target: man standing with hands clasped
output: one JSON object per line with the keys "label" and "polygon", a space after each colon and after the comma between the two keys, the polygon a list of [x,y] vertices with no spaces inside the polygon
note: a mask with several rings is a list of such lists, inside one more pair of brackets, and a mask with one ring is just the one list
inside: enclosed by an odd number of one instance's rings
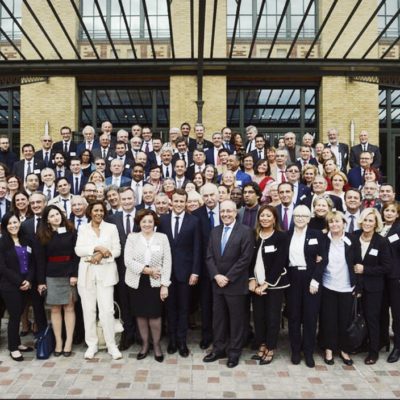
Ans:
{"label": "man standing with hands clasped", "polygon": [[246,226],[236,222],[237,209],[235,203],[230,200],[225,200],[220,205],[220,218],[222,223],[211,231],[206,260],[210,277],[213,281],[213,351],[203,358],[203,362],[212,362],[228,356],[227,367],[232,368],[238,365],[243,343],[243,338],[246,327],[246,297],[248,293],[249,265],[252,258],[254,246],[254,239],[252,230]]}

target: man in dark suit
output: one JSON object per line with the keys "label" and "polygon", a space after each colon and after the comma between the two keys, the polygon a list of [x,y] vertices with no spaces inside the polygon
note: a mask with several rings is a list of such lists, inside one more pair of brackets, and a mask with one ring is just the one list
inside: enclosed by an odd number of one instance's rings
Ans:
{"label": "man in dark suit", "polygon": [[187,200],[187,193],[182,189],[177,189],[172,196],[172,213],[161,216],[160,225],[158,231],[166,234],[170,244],[172,256],[172,265],[171,284],[169,288],[169,295],[167,301],[167,311],[169,342],[167,350],[169,354],[173,354],[178,350],[181,357],[186,357],[190,354],[186,343],[187,337],[191,287],[197,284],[199,275],[201,270],[201,233],[198,219],[194,216],[185,212]]}
{"label": "man in dark suit", "polygon": [[245,153],[250,153],[256,148],[255,143],[255,137],[258,133],[258,131],[256,127],[252,125],[251,125],[247,127],[246,128],[246,132],[247,140],[244,147],[245,149]]}
{"label": "man in dark suit", "polygon": [[368,151],[362,151],[359,160],[360,166],[355,166],[351,168],[348,174],[348,181],[351,187],[359,189],[364,183],[364,174],[365,170],[371,166],[373,162],[373,154]]}
{"label": "man in dark suit", "polygon": [[266,159],[266,152],[265,145],[266,143],[264,135],[260,133],[258,133],[255,137],[255,149],[250,152],[251,155],[255,164],[260,160]]}
{"label": "man in dark suit", "polygon": [[188,179],[193,180],[195,173],[199,172],[203,172],[206,167],[205,159],[206,159],[205,153],[203,151],[195,149],[193,152],[193,161],[194,161],[193,165],[188,168],[187,171],[186,175]]}
{"label": "man in dark suit", "polygon": [[53,168],[54,166],[53,162],[54,156],[54,154],[52,150],[52,140],[51,136],[47,135],[44,135],[41,139],[42,147],[41,149],[35,152],[34,157],[35,161],[39,161],[43,163],[45,167]]}
{"label": "man in dark suit", "polygon": [[193,157],[192,152],[189,152],[186,143],[185,139],[181,137],[178,137],[177,141],[176,139],[176,144],[178,152],[173,155],[172,160],[172,164],[174,165],[176,161],[176,160],[181,159],[185,161],[187,167],[191,166],[193,163]]}
{"label": "man in dark suit", "polygon": [[330,148],[332,152],[336,158],[336,163],[342,172],[347,173],[347,166],[349,158],[349,148],[347,144],[338,141],[339,136],[336,128],[332,128],[328,130],[328,143],[325,143],[325,147]]}
{"label": "man in dark suit", "polygon": [[33,144],[24,144],[22,147],[23,159],[14,163],[12,174],[16,175],[20,178],[22,182],[25,182],[26,176],[30,173],[34,173],[40,178],[40,173],[42,168],[44,168],[44,163],[41,161],[36,161],[34,158],[34,154],[35,150]]}
{"label": "man in dark suit", "polygon": [[175,187],[178,189],[180,188],[184,188],[185,185],[187,181],[186,176],[185,177],[187,170],[186,165],[184,160],[177,160],[175,163],[174,169],[175,175],[174,179],[175,183]]}
{"label": "man in dark suit", "polygon": [[204,205],[192,213],[199,219],[201,228],[202,242],[202,261],[201,266],[202,268],[199,280],[201,320],[201,340],[199,345],[201,349],[207,349],[212,342],[213,333],[212,328],[212,282],[206,266],[206,258],[209,239],[211,230],[220,224],[219,207],[219,198],[218,187],[211,183],[207,183],[201,187],[200,192],[204,201]]}
{"label": "man in dark suit", "polygon": [[109,134],[103,133],[99,138],[99,142],[100,146],[98,148],[94,148],[92,151],[93,157],[94,159],[99,158],[101,158],[105,160],[108,167],[111,160],[115,157],[114,152],[112,148],[111,149],[110,139],[108,135]]}
{"label": "man in dark suit", "polygon": [[281,203],[282,204],[277,205],[276,209],[278,213],[279,222],[281,227],[284,231],[288,231],[293,228],[294,224],[293,216],[294,206],[295,208],[294,199],[293,185],[289,182],[281,182],[278,187],[278,193]]}
{"label": "man in dark suit", "polygon": [[131,182],[131,179],[123,175],[123,169],[124,165],[122,161],[116,158],[112,160],[110,166],[110,170],[112,175],[107,178],[106,178],[105,182],[107,186],[112,185],[114,185],[118,187],[130,186]]}
{"label": "man in dark suit", "polygon": [[70,169],[72,173],[68,180],[71,186],[71,192],[74,196],[75,195],[81,194],[83,188],[86,183],[88,178],[83,175],[81,168],[81,162],[79,158],[77,157],[72,157],[70,163]]}
{"label": "man in dark suit", "polygon": [[5,213],[9,211],[11,203],[5,197],[7,193],[7,183],[5,182],[0,182],[0,221],[5,214]]}
{"label": "man in dark suit", "polygon": [[303,144],[300,148],[300,156],[296,161],[296,166],[297,164],[301,172],[306,165],[310,164],[313,165],[318,166],[318,164],[317,160],[313,157],[312,156],[312,151],[311,147],[304,145]]}
{"label": "man in dark suit", "polygon": [[187,122],[183,122],[180,127],[181,136],[186,139],[186,143],[189,149],[192,147],[194,148],[191,150],[193,152],[196,147],[195,144],[195,139],[191,138],[190,137],[191,125]]}
{"label": "man in dark suit", "polygon": [[254,230],[255,230],[257,221],[257,215],[259,207],[259,201],[261,197],[261,192],[258,184],[254,182],[250,182],[243,186],[243,196],[244,206],[238,210],[238,222],[247,226]]}
{"label": "man in dark suit", "polygon": [[204,151],[209,148],[213,147],[212,143],[208,140],[204,139],[205,130],[204,126],[200,123],[196,123],[196,124],[194,128],[195,131],[196,139],[192,140],[189,140],[189,151],[192,152],[196,149]]}
{"label": "man in dark suit", "polygon": [[232,135],[232,131],[231,128],[227,127],[223,127],[221,130],[221,132],[223,140],[223,147],[228,150],[229,154],[234,154],[235,152],[235,148],[233,144],[231,142]]}
{"label": "man in dark suit", "polygon": [[[135,161],[133,158],[132,153],[127,151],[125,143],[121,141],[117,142],[116,141],[115,147],[114,158],[119,160],[122,161],[123,165],[123,171],[122,175],[129,178],[132,166]],[[142,152],[138,152],[137,155],[141,153]],[[137,161],[137,156],[136,159]]]}
{"label": "man in dark suit", "polygon": [[304,199],[311,192],[310,188],[300,182],[300,168],[296,163],[292,163],[287,166],[286,171],[286,175],[287,181],[293,185],[293,190],[294,194],[293,199],[295,205],[298,205],[302,199]]}
{"label": "man in dark suit", "polygon": [[57,142],[53,145],[52,149],[54,153],[59,152],[63,153],[67,161],[72,157],[77,155],[77,145],[73,142],[72,141],[72,133],[71,128],[67,127],[68,126],[64,126],[60,128],[60,133],[62,137],[62,140]]}
{"label": "man in dark suit", "polygon": [[240,164],[240,160],[238,155],[234,154],[228,156],[227,165],[227,169],[232,171],[232,172],[235,176],[235,178],[237,186],[243,187],[246,183],[250,183],[252,181],[251,176],[239,169]]}
{"label": "man in dark suit", "polygon": [[213,146],[205,151],[206,159],[206,164],[212,164],[215,166],[219,165],[219,159],[218,154],[219,150],[224,149],[222,135],[220,132],[214,132],[212,136],[212,140]]}
{"label": "man in dark suit", "polygon": [[371,144],[368,141],[368,133],[366,130],[362,130],[359,135],[360,144],[353,146],[350,151],[350,167],[353,168],[357,166],[361,166],[361,156],[362,152],[368,152],[372,154],[373,161],[371,165],[375,168],[379,169],[381,165],[381,155],[379,147]]}
{"label": "man in dark suit", "polygon": [[237,209],[235,203],[230,200],[225,200],[220,205],[220,216],[222,223],[211,231],[207,254],[207,266],[209,274],[213,282],[213,330],[214,336],[213,351],[203,358],[203,362],[212,362],[228,356],[227,367],[232,368],[238,365],[246,327],[246,296],[248,292],[248,272],[254,249],[254,237],[250,228],[236,222]]}
{"label": "man in dark suit", "polygon": [[120,350],[126,350],[135,342],[135,319],[131,310],[128,288],[125,282],[125,276],[126,268],[124,262],[124,250],[127,237],[130,233],[138,231],[137,227],[134,222],[135,216],[135,198],[134,191],[129,187],[125,187],[120,190],[120,200],[122,209],[123,210],[112,215],[107,221],[113,223],[117,226],[121,247],[121,255],[116,260],[118,269],[119,279],[117,286],[117,301],[121,309],[121,316],[124,328],[119,345]]}
{"label": "man in dark suit", "polygon": [[62,177],[64,177],[68,179],[70,178],[72,174],[70,170],[68,168],[67,170],[66,159],[64,153],[61,151],[56,151],[54,154],[54,166],[53,168],[55,172],[56,179],[58,179]]}
{"label": "man in dark suit", "polygon": [[92,151],[95,149],[100,147],[100,145],[97,139],[95,139],[95,130],[92,126],[88,125],[83,128],[82,133],[84,140],[84,141],[78,144],[77,149],[77,153],[78,157],[85,149]]}
{"label": "man in dark suit", "polygon": [[0,162],[6,165],[10,172],[13,168],[14,163],[18,161],[19,160],[19,156],[10,150],[10,145],[9,138],[6,136],[1,136],[0,139]]}

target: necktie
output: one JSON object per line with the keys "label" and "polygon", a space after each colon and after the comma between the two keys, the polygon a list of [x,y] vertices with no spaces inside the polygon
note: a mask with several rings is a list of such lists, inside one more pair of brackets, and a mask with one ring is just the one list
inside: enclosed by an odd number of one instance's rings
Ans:
{"label": "necktie", "polygon": [[364,144],[363,144],[362,148],[363,146],[363,151],[366,151],[367,150],[367,146],[368,145]]}
{"label": "necktie", "polygon": [[288,217],[287,213],[288,209],[286,206],[284,209],[283,226],[284,231],[288,231],[289,227],[288,226]]}
{"label": "necktie", "polygon": [[165,176],[167,177],[171,176],[169,174],[169,167],[167,166],[166,168],[166,172]]}
{"label": "necktie", "polygon": [[130,218],[131,214],[127,214],[126,217],[126,235],[129,235],[131,232],[131,227]]}
{"label": "necktie", "polygon": [[64,208],[67,214],[68,214],[67,207],[67,205],[68,199],[62,199],[62,200],[64,204]]}
{"label": "necktie", "polygon": [[179,233],[179,221],[180,217],[178,216],[175,217],[176,220],[174,230],[174,240],[176,240]]}
{"label": "necktie", "polygon": [[136,181],[136,186],[134,188],[135,196],[136,204],[140,204],[139,201],[139,185],[141,185],[137,182]]}
{"label": "necktie", "polygon": [[73,194],[78,195],[79,193],[79,179],[77,176],[75,179],[75,193]]}
{"label": "necktie", "polygon": [[259,150],[259,159],[262,159],[262,152],[263,151]]}
{"label": "necktie", "polygon": [[227,242],[228,236],[228,232],[230,228],[229,226],[225,226],[224,229],[223,236],[222,234],[221,247],[221,255],[223,255],[225,247]]}
{"label": "necktie", "polygon": [[214,219],[214,213],[211,209],[211,211],[209,211],[209,219],[210,229],[213,229],[214,227],[215,222]]}
{"label": "necktie", "polygon": [[281,182],[286,182],[286,177],[285,172],[284,170],[280,170],[281,176]]}
{"label": "necktie", "polygon": [[49,189],[47,189],[47,200],[51,200],[51,190]]}
{"label": "necktie", "polygon": [[35,221],[36,219],[35,230],[35,234],[37,232],[37,228],[40,222],[41,218],[42,217],[36,217]]}
{"label": "necktie", "polygon": [[177,179],[177,188],[180,189],[182,184],[180,179]]}
{"label": "necktie", "polygon": [[181,154],[181,160],[185,160],[184,155],[185,154]]}
{"label": "necktie", "polygon": [[77,227],[76,225],[77,232],[79,230],[82,220],[83,219],[79,218],[77,220]]}
{"label": "necktie", "polygon": [[47,152],[45,152],[45,156],[44,161],[47,168],[49,161],[49,153]]}
{"label": "necktie", "polygon": [[353,233],[354,231],[354,222],[355,216],[353,215],[348,216],[350,217],[350,222],[348,231],[349,233]]}
{"label": "necktie", "polygon": [[31,161],[28,161],[27,166],[28,164],[27,171],[27,175],[31,173],[32,172],[31,167]]}
{"label": "necktie", "polygon": [[103,149],[103,159],[107,158],[106,157],[106,151],[107,150]]}
{"label": "necktie", "polygon": [[68,142],[64,142],[64,153],[68,153]]}
{"label": "necktie", "polygon": [[145,151],[146,154],[150,153],[149,152],[149,144],[150,143],[146,142]]}
{"label": "necktie", "polygon": [[91,150],[92,142],[87,142],[87,149],[90,150]]}
{"label": "necktie", "polygon": [[60,178],[61,176],[61,170],[58,170],[57,173],[57,177]]}

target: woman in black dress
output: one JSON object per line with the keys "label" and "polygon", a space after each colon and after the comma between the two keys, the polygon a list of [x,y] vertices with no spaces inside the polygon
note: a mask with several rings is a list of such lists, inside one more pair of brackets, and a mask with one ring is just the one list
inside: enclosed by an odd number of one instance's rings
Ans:
{"label": "woman in black dress", "polygon": [[[73,224],[66,219],[63,212],[55,205],[50,205],[44,209],[42,217],[43,222],[38,229],[38,235],[39,241],[36,251],[38,255],[38,289],[40,292],[47,289],[47,294],[46,301],[51,307],[51,320],[56,340],[56,344],[54,354],[57,357],[63,354],[66,358],[71,355],[73,335],[75,324],[75,318],[74,303],[76,300],[76,287],[77,281],[79,260],[74,251],[76,243],[77,235]],[[66,339],[63,347],[62,332],[63,314],[66,331]]]}
{"label": "woman in black dress", "polygon": [[147,209],[142,209],[135,215],[135,224],[140,227],[140,232],[130,234],[127,239],[125,247],[124,257],[126,268],[125,282],[129,287],[132,311],[137,320],[137,323],[142,340],[142,348],[136,357],[139,361],[147,356],[149,349],[149,328],[150,328],[153,344],[155,361],[162,362],[164,358],[160,347],[161,329],[162,302],[167,298],[171,274],[171,252],[168,239],[165,234],[153,231],[155,227],[159,222],[159,218],[154,211]]}
{"label": "woman in black dress", "polygon": [[0,240],[0,285],[1,295],[4,301],[9,314],[9,318],[7,331],[8,335],[8,346],[11,358],[16,361],[24,361],[21,352],[33,351],[33,348],[22,345],[20,340],[19,329],[22,314],[28,298],[31,297],[34,309],[41,306],[39,295],[32,287],[35,273],[34,268],[34,264],[31,247],[29,247],[27,239],[22,234],[20,228],[21,224],[18,217],[14,214],[9,212],[4,215],[1,224],[2,236]]}
{"label": "woman in black dress", "polygon": [[249,290],[252,294],[255,331],[255,337],[258,347],[259,345],[258,353],[253,356],[252,359],[260,360],[260,365],[268,364],[272,362],[277,344],[281,318],[281,312],[284,295],[284,289],[289,286],[286,271],[288,248],[288,237],[286,233],[281,231],[278,222],[278,215],[275,207],[268,205],[264,205],[260,207],[258,214],[256,230],[257,234],[257,240],[254,258],[249,271],[250,278],[249,285]]}

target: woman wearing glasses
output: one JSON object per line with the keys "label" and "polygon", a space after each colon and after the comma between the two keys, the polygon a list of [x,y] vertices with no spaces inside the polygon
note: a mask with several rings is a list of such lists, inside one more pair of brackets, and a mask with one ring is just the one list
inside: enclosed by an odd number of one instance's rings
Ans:
{"label": "woman wearing glasses", "polygon": [[321,231],[310,229],[308,226],[311,217],[311,213],[308,207],[304,205],[299,205],[293,210],[294,229],[289,232],[290,237],[289,254],[288,274],[290,285],[288,292],[288,310],[289,316],[288,321],[289,335],[292,353],[291,360],[294,365],[299,364],[301,360],[301,351],[303,351],[306,365],[310,368],[314,368],[315,364],[313,356],[316,338],[317,323],[320,304],[321,291],[319,287],[322,277],[323,270],[326,264],[326,257],[324,252],[323,237]]}

